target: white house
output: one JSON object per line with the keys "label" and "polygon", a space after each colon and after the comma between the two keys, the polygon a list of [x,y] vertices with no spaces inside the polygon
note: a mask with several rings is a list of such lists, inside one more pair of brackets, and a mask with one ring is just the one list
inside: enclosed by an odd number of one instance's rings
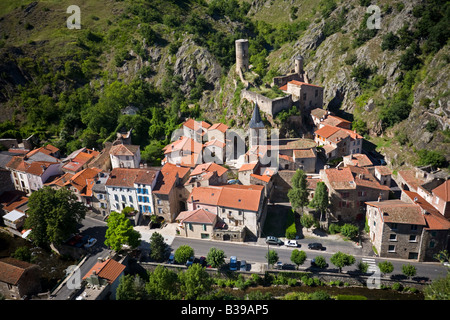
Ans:
{"label": "white house", "polygon": [[141,159],[140,152],[140,145],[129,145],[119,144],[111,147],[110,152],[111,165],[113,169],[118,168],[139,168]]}
{"label": "white house", "polygon": [[152,196],[152,191],[156,183],[159,172],[160,171],[143,168],[144,169],[128,168],[114,168],[111,172],[109,177],[105,185],[109,201],[110,210],[120,212],[126,207],[131,207],[143,214],[149,214],[154,213],[154,206]]}

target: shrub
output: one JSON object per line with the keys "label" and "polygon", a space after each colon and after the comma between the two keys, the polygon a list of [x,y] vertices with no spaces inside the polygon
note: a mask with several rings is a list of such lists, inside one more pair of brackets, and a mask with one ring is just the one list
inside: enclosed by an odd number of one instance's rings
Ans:
{"label": "shrub", "polygon": [[340,233],[341,227],[339,225],[332,223],[329,228],[329,230],[328,228],[330,234],[333,234]]}
{"label": "shrub", "polygon": [[399,283],[397,282],[392,285],[392,290],[399,291],[403,290],[403,286]]}
{"label": "shrub", "polygon": [[389,51],[395,50],[399,43],[399,37],[395,35],[391,32],[390,32],[384,36],[383,39],[381,46],[382,51],[387,50],[391,50]]}
{"label": "shrub", "polygon": [[336,300],[367,300],[367,297],[360,295],[337,295],[336,298]]}
{"label": "shrub", "polygon": [[308,295],[311,300],[330,300],[330,295],[326,292],[322,290],[319,290],[314,292]]}
{"label": "shrub", "polygon": [[359,232],[359,228],[355,225],[351,224],[344,224],[340,229],[341,234],[346,237],[350,239],[354,239],[358,236]]}

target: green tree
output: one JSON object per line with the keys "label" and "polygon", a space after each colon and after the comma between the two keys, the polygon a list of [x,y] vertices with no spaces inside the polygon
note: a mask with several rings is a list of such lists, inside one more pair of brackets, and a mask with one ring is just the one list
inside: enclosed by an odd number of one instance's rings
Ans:
{"label": "green tree", "polygon": [[30,237],[35,244],[39,246],[46,246],[51,243],[60,244],[72,234],[77,232],[78,228],[78,223],[85,217],[86,211],[86,207],[81,203],[77,199],[73,192],[65,188],[57,190],[55,190],[47,186],[32,193],[28,203],[29,208],[27,212],[28,217],[24,226],[28,229],[32,229]]}
{"label": "green tree", "polygon": [[112,211],[108,218],[106,235],[105,236],[105,244],[113,250],[116,251],[120,251],[124,245],[128,245],[132,248],[137,248],[140,243],[140,233],[134,230],[129,219],[128,219],[124,213],[119,213]]}
{"label": "green tree", "polygon": [[308,195],[306,175],[302,169],[298,169],[293,176],[291,180],[292,184],[292,188],[288,192],[288,197],[290,202],[293,209],[301,208],[303,214],[303,209],[308,203]]}
{"label": "green tree", "polygon": [[266,256],[265,256],[269,264],[270,265],[272,266],[278,262],[279,258],[279,257],[276,251],[275,250],[271,250],[266,253]]}
{"label": "green tree", "polygon": [[148,272],[149,276],[149,280],[146,284],[145,288],[148,295],[149,299],[154,300],[175,300],[179,298],[178,291],[178,277],[176,273],[161,265],[158,265],[153,272]]}
{"label": "green tree", "polygon": [[116,300],[145,300],[146,298],[145,283],[138,275],[134,276],[129,274],[120,278],[118,286],[116,290]]}
{"label": "green tree", "polygon": [[358,236],[359,232],[359,228],[355,225],[351,224],[346,223],[348,224],[344,224],[340,229],[341,234],[348,238],[349,239],[354,239]]}
{"label": "green tree", "polygon": [[450,300],[450,272],[447,272],[447,275],[443,278],[441,278],[433,280],[431,284],[425,287],[424,292],[425,301],[426,300]]}
{"label": "green tree", "polygon": [[213,283],[213,281],[209,275],[203,267],[199,264],[194,264],[184,272],[180,272],[178,276],[180,283],[180,291],[185,300],[193,300],[198,298],[210,291]]}
{"label": "green tree", "polygon": [[314,196],[311,202],[311,204],[315,209],[320,211],[321,215],[320,218],[321,222],[323,218],[323,214],[327,209],[329,205],[329,201],[328,190],[325,183],[323,182],[318,182]]}
{"label": "green tree", "polygon": [[404,264],[406,265],[402,265],[402,273],[409,278],[410,278],[416,275],[417,271],[416,267],[410,264]]}
{"label": "green tree", "polygon": [[314,225],[315,221],[314,216],[311,214],[303,214],[300,219],[300,221],[301,225],[307,229],[311,228]]}
{"label": "green tree", "polygon": [[32,257],[31,253],[30,248],[26,246],[22,246],[22,247],[17,248],[13,254],[11,256],[16,259],[28,262],[30,262]]}
{"label": "green tree", "polygon": [[180,264],[185,264],[188,260],[190,257],[194,256],[194,251],[190,246],[186,245],[181,245],[175,252],[174,257],[175,261]]}
{"label": "green tree", "polygon": [[339,251],[340,252],[335,253],[330,259],[331,263],[332,263],[337,267],[339,268],[339,272],[342,272],[342,268],[346,266],[349,266],[355,263],[355,259],[354,256],[343,253]]}
{"label": "green tree", "polygon": [[294,249],[291,254],[290,260],[295,264],[297,269],[298,269],[298,267],[304,263],[307,257],[306,253],[302,250]]}
{"label": "green tree", "polygon": [[220,268],[225,262],[226,255],[225,254],[223,250],[212,247],[209,251],[206,258],[207,263],[211,265],[211,267],[216,268]]}
{"label": "green tree", "polygon": [[323,269],[326,268],[327,264],[326,259],[322,256],[316,256],[315,259],[315,265],[319,268]]}
{"label": "green tree", "polygon": [[165,259],[168,246],[167,245],[164,241],[164,237],[160,234],[158,232],[154,232],[151,237],[150,240],[150,257],[156,261],[162,262]]}
{"label": "green tree", "polygon": [[379,267],[381,273],[385,275],[385,274],[392,273],[394,269],[394,267],[392,263],[388,261],[386,261],[378,263],[378,267]]}

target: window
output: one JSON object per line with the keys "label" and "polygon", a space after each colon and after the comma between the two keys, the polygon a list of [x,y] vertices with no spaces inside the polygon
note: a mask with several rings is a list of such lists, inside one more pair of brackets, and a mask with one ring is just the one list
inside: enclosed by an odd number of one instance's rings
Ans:
{"label": "window", "polygon": [[395,252],[395,245],[389,245],[388,248],[388,252]]}
{"label": "window", "polygon": [[389,241],[397,241],[397,235],[395,234],[390,234]]}
{"label": "window", "polygon": [[203,224],[203,231],[206,231],[207,229],[207,225],[205,224]]}
{"label": "window", "polygon": [[130,200],[128,201],[133,202],[132,196],[130,194],[129,199]]}
{"label": "window", "polygon": [[415,235],[410,235],[409,238],[409,242],[417,242],[417,236]]}
{"label": "window", "polygon": [[116,200],[118,203],[119,200],[118,195],[114,195],[115,202]]}
{"label": "window", "polygon": [[429,248],[434,248],[435,246],[435,241],[433,240],[431,240],[429,244]]}
{"label": "window", "polygon": [[125,196],[123,194],[121,197],[123,202],[124,201],[125,203],[126,199]]}

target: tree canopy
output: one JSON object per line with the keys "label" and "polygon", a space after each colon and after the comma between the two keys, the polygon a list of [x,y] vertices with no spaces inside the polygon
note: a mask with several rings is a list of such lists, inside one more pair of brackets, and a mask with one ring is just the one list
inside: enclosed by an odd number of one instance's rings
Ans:
{"label": "tree canopy", "polygon": [[32,229],[30,237],[35,244],[39,246],[47,246],[51,243],[60,244],[72,234],[77,232],[77,224],[85,217],[86,211],[86,207],[78,201],[74,193],[66,188],[55,190],[47,186],[32,193],[28,201],[29,208],[27,212],[28,216],[25,224],[26,228]]}
{"label": "tree canopy", "polygon": [[132,225],[130,221],[124,213],[120,213],[112,211],[108,218],[107,226],[108,226],[105,237],[105,244],[113,250],[118,251],[122,250],[123,245],[127,245],[133,248],[137,248],[140,243],[140,233],[134,230]]}

